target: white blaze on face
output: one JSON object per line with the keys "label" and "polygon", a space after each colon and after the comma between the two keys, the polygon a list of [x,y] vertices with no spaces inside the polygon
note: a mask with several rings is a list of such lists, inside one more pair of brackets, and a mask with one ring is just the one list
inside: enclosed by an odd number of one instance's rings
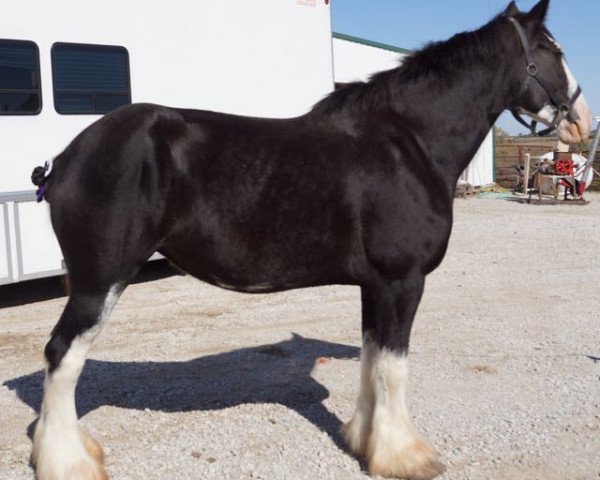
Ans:
{"label": "white blaze on face", "polygon": [[[592,120],[592,115],[584,96],[580,94],[573,105],[571,116],[575,119],[575,123],[571,123],[566,119],[562,120],[558,126],[557,130],[560,140],[566,143],[578,143],[583,139],[587,139],[591,130]],[[568,81],[568,93],[570,99],[578,88],[578,83],[563,57],[562,63],[564,71]]]}
{"label": "white blaze on face", "polygon": [[[591,129],[592,121],[592,117],[591,112],[583,95],[580,93],[573,105],[571,111],[571,115],[575,120],[574,124],[565,118],[557,125],[557,132],[561,141],[565,143],[578,143],[583,139],[588,137]],[[557,108],[553,105],[548,104],[535,114],[532,117],[549,125],[554,121],[557,113]],[[574,95],[578,88],[578,83],[563,57],[562,62],[563,69],[568,83],[568,94],[569,100]],[[552,38],[548,37],[556,46],[560,49],[560,45]]]}
{"label": "white blaze on face", "polygon": [[562,62],[563,68],[568,81],[568,94],[570,98],[575,92],[577,90],[578,84],[576,80],[566,62],[564,58],[563,57]]}
{"label": "white blaze on face", "polygon": [[[557,107],[551,104],[547,104],[539,111],[532,116],[537,120],[547,124],[552,124],[556,116],[557,112]],[[565,71],[569,83],[568,88],[568,94],[570,98],[576,90],[577,88],[577,83],[567,67]],[[555,39],[548,35],[544,34],[549,41],[560,51],[562,51],[560,46]],[[563,64],[566,68],[566,64],[563,58]]]}

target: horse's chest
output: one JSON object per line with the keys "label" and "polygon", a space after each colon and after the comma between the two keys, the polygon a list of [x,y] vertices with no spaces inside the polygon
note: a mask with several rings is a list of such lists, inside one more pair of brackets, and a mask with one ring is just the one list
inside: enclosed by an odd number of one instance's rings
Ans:
{"label": "horse's chest", "polygon": [[431,271],[439,265],[446,251],[452,223],[451,215],[444,215],[422,210],[396,210],[377,220],[367,221],[367,234],[365,244],[367,256],[375,263],[383,266],[391,271],[399,271],[417,267],[426,271]]}

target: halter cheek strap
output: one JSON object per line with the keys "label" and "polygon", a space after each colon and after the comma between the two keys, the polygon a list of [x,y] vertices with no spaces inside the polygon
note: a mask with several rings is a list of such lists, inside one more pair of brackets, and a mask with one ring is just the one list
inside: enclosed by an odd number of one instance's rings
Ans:
{"label": "halter cheek strap", "polygon": [[527,123],[515,109],[511,109],[512,114],[516,120],[530,130],[535,136],[543,136],[547,135],[555,130],[563,119],[567,118],[573,122],[572,111],[571,113],[574,104],[581,93],[581,88],[578,86],[576,90],[567,103],[560,102],[553,93],[546,85],[540,76],[538,76],[539,68],[533,59],[531,46],[523,28],[515,18],[509,17],[509,19],[515,28],[517,32],[524,50],[526,61],[526,78],[521,88],[518,96],[521,97],[529,87],[531,80],[534,79],[540,85],[550,98],[552,103],[556,107],[557,111],[554,120],[550,123],[550,127],[538,132],[536,129],[537,125],[537,121],[532,121],[531,124]]}

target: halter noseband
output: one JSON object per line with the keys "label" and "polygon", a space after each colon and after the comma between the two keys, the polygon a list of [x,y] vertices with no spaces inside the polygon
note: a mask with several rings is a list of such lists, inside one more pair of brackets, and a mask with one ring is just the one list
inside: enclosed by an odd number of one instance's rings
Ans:
{"label": "halter noseband", "polygon": [[526,61],[526,70],[527,76],[518,96],[520,97],[524,94],[528,87],[532,78],[537,81],[550,98],[557,111],[554,120],[550,123],[550,127],[538,132],[536,129],[538,121],[532,120],[531,124],[527,123],[515,109],[510,110],[512,114],[518,122],[530,130],[533,135],[538,136],[544,136],[554,131],[565,117],[573,120],[571,113],[572,108],[575,102],[581,93],[581,89],[579,85],[576,90],[567,103],[557,101],[556,97],[544,83],[538,75],[539,69],[532,56],[531,47],[523,28],[515,18],[509,17],[509,19],[516,29],[525,53]]}

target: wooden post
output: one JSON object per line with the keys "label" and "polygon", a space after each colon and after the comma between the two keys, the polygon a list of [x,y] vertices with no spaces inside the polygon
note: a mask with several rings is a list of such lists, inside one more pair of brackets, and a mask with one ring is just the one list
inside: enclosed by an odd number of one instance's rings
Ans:
{"label": "wooden post", "polygon": [[526,153],[525,156],[524,174],[524,178],[523,193],[526,195],[528,192],[528,185],[530,170],[530,165],[531,157],[529,153]]}
{"label": "wooden post", "polygon": [[555,151],[559,152],[563,152],[568,153],[569,151],[569,145],[562,142],[558,139],[556,141],[555,147]]}

